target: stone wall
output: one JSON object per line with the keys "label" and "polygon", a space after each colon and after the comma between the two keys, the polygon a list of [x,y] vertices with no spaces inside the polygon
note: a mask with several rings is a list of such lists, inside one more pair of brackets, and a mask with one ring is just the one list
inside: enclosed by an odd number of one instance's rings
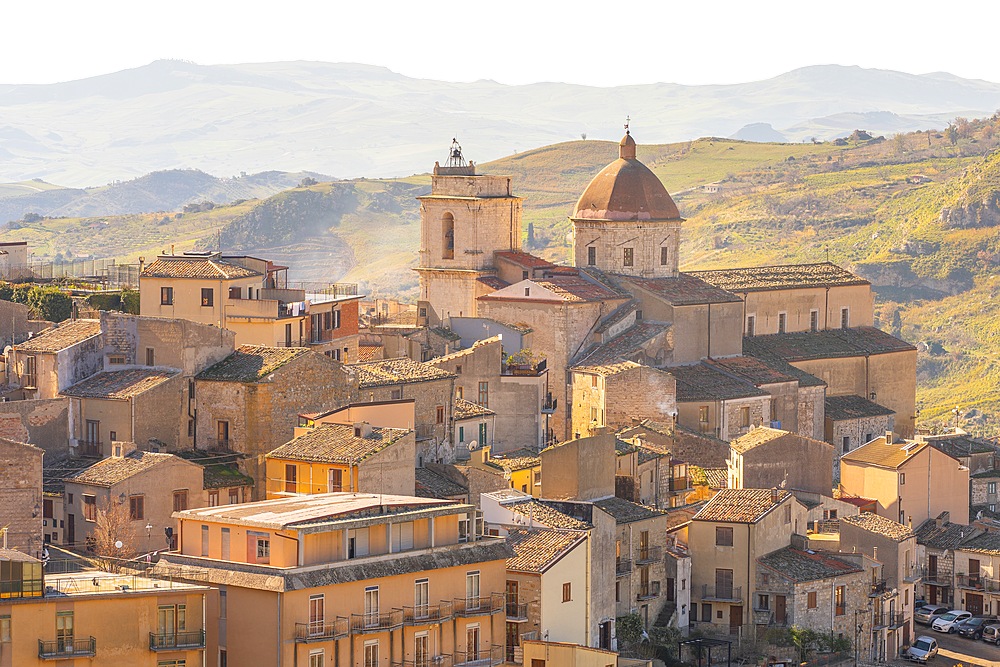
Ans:
{"label": "stone wall", "polygon": [[43,543],[42,532],[42,465],[44,450],[18,442],[0,439],[0,527],[8,527],[7,546],[35,556],[39,555]]}
{"label": "stone wall", "polygon": [[69,442],[69,398],[53,398],[35,400],[13,401],[0,403],[0,438],[5,438],[19,442],[29,442],[51,453],[68,452]]}
{"label": "stone wall", "polygon": [[800,435],[817,439],[825,440],[825,406],[826,386],[804,386],[800,385],[798,389],[798,401],[797,430]]}
{"label": "stone wall", "polygon": [[981,505],[1000,504],[1000,495],[997,491],[1000,486],[1000,472],[993,475],[981,477],[977,476],[970,478],[971,498],[971,505]]}

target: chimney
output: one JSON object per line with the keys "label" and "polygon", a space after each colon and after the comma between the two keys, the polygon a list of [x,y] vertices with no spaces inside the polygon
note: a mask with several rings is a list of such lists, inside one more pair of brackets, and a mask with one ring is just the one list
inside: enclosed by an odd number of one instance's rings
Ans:
{"label": "chimney", "polygon": [[950,511],[943,511],[935,520],[936,527],[941,528],[946,523],[950,522]]}
{"label": "chimney", "polygon": [[892,444],[894,440],[894,435],[892,430],[887,430],[885,433],[886,444]]}
{"label": "chimney", "polygon": [[145,260],[144,256],[141,256],[138,258],[139,262],[139,273],[141,274],[144,270]]}
{"label": "chimney", "polygon": [[175,255],[175,248],[174,244],[171,244],[170,248],[170,252],[171,256]]}
{"label": "chimney", "polygon": [[123,458],[127,456],[131,453],[137,450],[137,445],[133,442],[113,441],[111,449],[111,458]]}
{"label": "chimney", "polygon": [[770,489],[771,493],[771,500],[772,504],[777,504],[779,500],[779,490],[775,487]]}
{"label": "chimney", "polygon": [[367,422],[355,422],[353,426],[354,426],[354,437],[359,438],[370,437],[372,429],[370,424]]}

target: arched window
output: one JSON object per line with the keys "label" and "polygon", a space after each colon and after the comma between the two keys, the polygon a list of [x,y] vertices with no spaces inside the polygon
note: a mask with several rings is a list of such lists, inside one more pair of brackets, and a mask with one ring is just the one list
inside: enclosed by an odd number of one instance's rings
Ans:
{"label": "arched window", "polygon": [[454,217],[450,212],[446,212],[442,218],[442,231],[443,235],[442,256],[443,259],[454,259]]}

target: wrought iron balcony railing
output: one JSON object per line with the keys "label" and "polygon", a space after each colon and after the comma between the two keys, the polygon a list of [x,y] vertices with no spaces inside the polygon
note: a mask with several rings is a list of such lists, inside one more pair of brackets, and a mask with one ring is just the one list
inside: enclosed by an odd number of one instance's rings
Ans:
{"label": "wrought iron balcony railing", "polygon": [[150,651],[174,650],[201,649],[206,648],[206,637],[204,629],[203,630],[187,631],[168,633],[149,633]]}

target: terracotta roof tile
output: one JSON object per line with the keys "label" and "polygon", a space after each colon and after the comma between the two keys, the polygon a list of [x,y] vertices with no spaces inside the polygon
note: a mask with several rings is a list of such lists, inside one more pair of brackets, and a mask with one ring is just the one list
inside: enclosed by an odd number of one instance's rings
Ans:
{"label": "terracotta roof tile", "polygon": [[146,471],[163,462],[180,458],[171,454],[147,452],[136,450],[123,457],[111,457],[103,459],[64,480],[70,482],[105,487],[110,487],[135,475]]}
{"label": "terracotta roof tile", "polygon": [[668,330],[668,325],[649,322],[643,322],[634,325],[630,328],[605,342],[592,347],[586,351],[573,368],[577,370],[596,373],[603,375],[613,375],[640,365],[629,360],[628,356],[634,356],[643,344]]}
{"label": "terracotta roof tile", "polygon": [[265,458],[327,463],[354,464],[360,462],[400,440],[411,431],[406,429],[384,428],[372,427],[369,435],[356,436],[353,424],[321,424],[269,452]]}
{"label": "terracotta roof tile", "polygon": [[769,395],[746,380],[733,377],[704,362],[700,362],[692,365],[672,367],[668,371],[676,378],[676,401],[681,402],[724,400]]}
{"label": "terracotta roof tile", "polygon": [[728,487],[728,470],[725,468],[704,468],[702,470],[705,476],[708,487],[714,489],[724,489]]}
{"label": "terracotta roof tile", "polygon": [[563,300],[569,302],[602,301],[612,299],[623,298],[621,294],[615,292],[600,284],[596,284],[581,277],[565,276],[556,276],[547,279],[535,281],[539,285],[553,292]]}
{"label": "terracotta roof tile", "polygon": [[18,351],[28,353],[55,353],[98,335],[101,333],[101,325],[99,320],[80,319],[59,324],[44,331],[22,343],[13,346]]}
{"label": "terracotta roof tile", "polygon": [[733,292],[739,292],[850,285],[870,285],[870,282],[832,263],[823,263],[754,267],[698,271],[689,273],[720,288]]}
{"label": "terracotta roof tile", "polygon": [[543,572],[560,558],[586,539],[586,533],[537,529],[513,529],[508,534],[506,543],[514,549],[515,555],[507,560],[507,570],[538,573]]}
{"label": "terracotta roof tile", "polygon": [[498,454],[492,455],[489,461],[490,464],[501,469],[509,469],[513,471],[523,470],[539,466],[541,465],[541,459],[539,454],[531,450],[524,448]]}
{"label": "terracotta roof tile", "polygon": [[1000,533],[991,531],[982,533],[963,542],[960,548],[963,551],[993,555],[995,556],[1000,555]]}
{"label": "terracotta roof tile", "polygon": [[798,378],[760,359],[752,357],[741,356],[709,360],[705,362],[725,373],[741,378],[757,386],[769,384],[788,382],[796,382]]}
{"label": "terracotta roof tile", "polygon": [[513,251],[499,251],[494,253],[495,257],[499,258],[522,267],[532,269],[545,268],[553,266],[553,263],[528,253]]}
{"label": "terracotta roof tile", "polygon": [[101,372],[82,381],[62,391],[61,395],[74,397],[116,400],[126,400],[155,387],[178,375],[181,371],[149,368],[135,368],[118,371],[109,371]]}
{"label": "terracotta roof tile", "polygon": [[594,501],[594,505],[613,517],[618,524],[625,524],[643,520],[664,517],[666,513],[661,510],[653,508],[616,497],[611,497]]}
{"label": "terracotta roof tile", "polygon": [[[464,486],[452,477],[460,477],[464,479],[463,475],[451,466],[456,475],[448,475],[443,471],[436,470],[429,464],[415,469],[415,477],[416,493],[417,497],[441,498],[448,498],[456,496],[465,496],[469,491],[467,481]],[[447,464],[439,464],[443,467]]]}
{"label": "terracotta roof tile", "polygon": [[583,530],[588,530],[593,527],[588,523],[564,513],[540,501],[532,499],[524,501],[502,505],[512,512],[554,529]]}
{"label": "terracotta roof tile", "polygon": [[970,526],[953,523],[949,521],[938,527],[936,519],[928,519],[919,525],[915,532],[917,539],[917,543],[931,548],[942,549],[954,549],[959,547],[963,541],[971,537],[978,535],[981,531]]}
{"label": "terracotta roof tile", "polygon": [[676,278],[651,278],[645,279],[626,276],[617,276],[622,280],[649,292],[670,304],[680,306],[713,303],[726,303],[741,302],[740,297],[708,283],[689,273],[679,273]]}
{"label": "terracotta roof tile", "polygon": [[361,345],[358,349],[358,362],[364,362],[375,361],[381,359],[384,352],[384,346]]}
{"label": "terracotta roof tile", "polygon": [[899,468],[914,456],[928,446],[927,443],[905,443],[901,442],[887,443],[884,435],[848,453],[841,456],[841,461],[895,469]]}
{"label": "terracotta roof tile", "polygon": [[258,272],[222,259],[195,258],[189,257],[172,257],[168,258],[160,257],[143,270],[141,277],[166,278],[223,279],[223,280],[249,278],[263,275]]}
{"label": "terracotta roof tile", "polygon": [[406,357],[395,358],[363,363],[357,363],[346,367],[354,372],[360,388],[367,388],[438,380],[456,377],[454,375],[430,365],[414,361]]}
{"label": "terracotta roof tile", "polygon": [[825,400],[825,417],[833,421],[848,420],[870,417],[894,415],[895,412],[883,406],[856,395],[845,395],[843,396],[827,396]]}
{"label": "terracotta roof tile", "polygon": [[789,435],[788,431],[761,426],[762,427],[753,428],[747,433],[737,438],[730,443],[731,448],[739,453],[744,453],[764,444]]}
{"label": "terracotta roof tile", "polygon": [[238,464],[243,455],[235,452],[193,449],[177,451],[177,455],[203,467],[204,471],[204,489],[215,489],[248,486],[254,486],[253,478],[239,471]]}
{"label": "terracotta roof tile", "polygon": [[864,572],[863,568],[851,562],[836,557],[832,555],[819,552],[810,553],[790,547],[786,547],[756,559],[758,563],[794,582],[805,582],[836,577],[843,575]]}
{"label": "terracotta roof tile", "polygon": [[457,421],[466,419],[470,419],[496,415],[496,413],[490,409],[464,399],[456,399],[453,408],[453,419]]}
{"label": "terracotta roof tile", "polygon": [[814,359],[850,357],[904,351],[916,351],[914,346],[873,327],[859,327],[846,329],[832,329],[815,332],[802,332],[746,337],[743,344],[744,354],[769,359],[779,359],[790,362]]}
{"label": "terracotta roof tile", "polygon": [[235,352],[221,361],[199,373],[195,378],[203,380],[249,383],[259,382],[292,360],[308,353],[309,348],[291,347],[274,347],[247,345],[241,345]]}
{"label": "terracotta roof tile", "polygon": [[873,512],[863,512],[857,515],[840,517],[841,526],[845,523],[858,527],[864,530],[884,536],[899,542],[914,537],[915,532],[906,526],[890,519],[881,516]]}
{"label": "terracotta roof tile", "polygon": [[479,282],[494,290],[502,289],[510,285],[508,282],[496,276],[482,276],[476,279]]}
{"label": "terracotta roof tile", "polygon": [[998,447],[986,440],[966,435],[955,435],[949,437],[935,436],[927,438],[927,442],[936,449],[956,459],[970,456],[974,454],[997,453]]}
{"label": "terracotta roof tile", "polygon": [[[792,495],[786,490],[758,489],[721,489],[694,518],[694,520],[739,523],[755,523]],[[771,498],[775,493],[778,503]]]}

